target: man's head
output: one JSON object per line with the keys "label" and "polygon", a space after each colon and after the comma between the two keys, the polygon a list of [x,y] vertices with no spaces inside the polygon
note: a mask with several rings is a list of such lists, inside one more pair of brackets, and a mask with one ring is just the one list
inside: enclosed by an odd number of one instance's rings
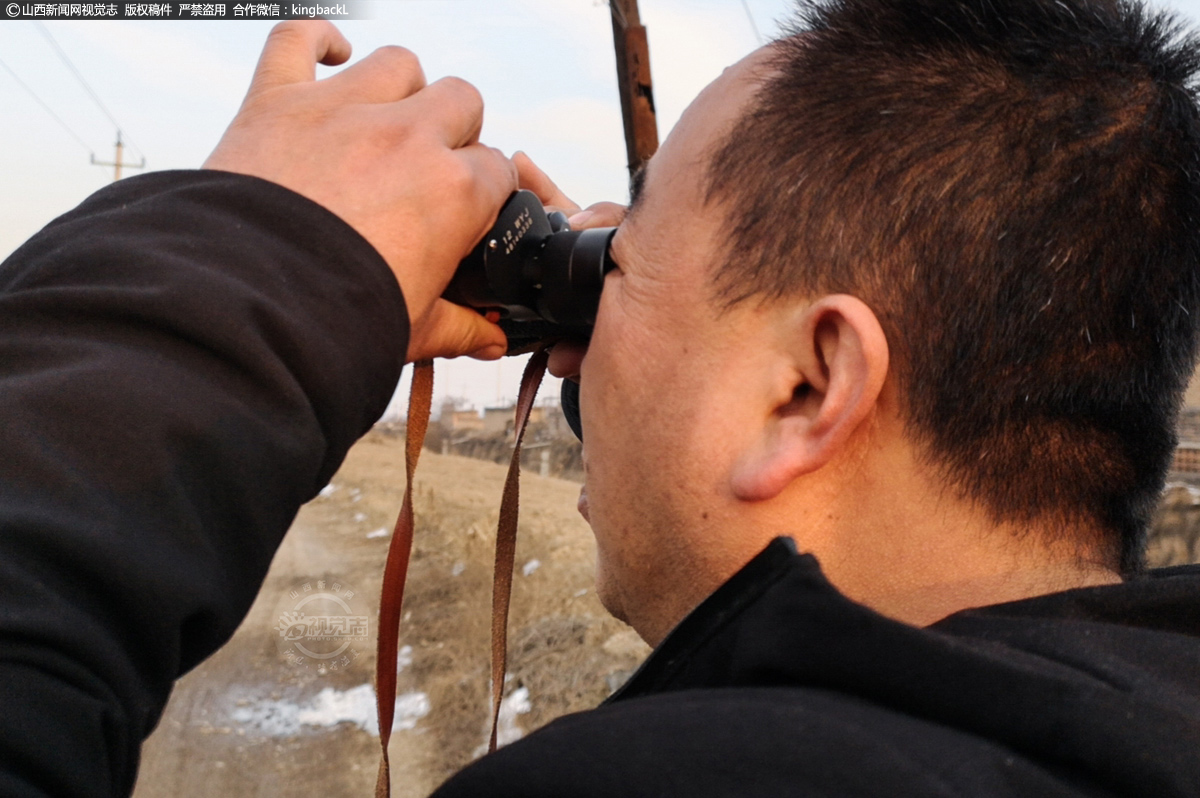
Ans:
{"label": "man's head", "polygon": [[[976,514],[1008,536],[986,542],[1019,569],[1014,539],[1071,552],[1095,566],[1137,568],[1143,528],[1171,454],[1175,408],[1192,364],[1200,305],[1200,128],[1189,84],[1195,73],[1195,48],[1172,45],[1169,26],[1125,5],[1044,0],[843,0],[806,9],[804,28],[732,68],[695,102],[650,165],[613,250],[623,272],[610,277],[581,377],[591,514],[600,549],[601,596],[652,639],[760,548],[764,534],[790,533],[863,593],[883,563],[959,557],[961,568],[981,549]],[[921,525],[963,533],[922,539]]]}
{"label": "man's head", "polygon": [[1005,522],[1096,523],[1108,532],[1111,563],[1129,572],[1140,565],[1144,529],[1169,463],[1178,401],[1193,364],[1200,280],[1200,130],[1192,92],[1198,56],[1194,41],[1172,44],[1172,23],[1126,3],[1037,0],[842,0],[808,10],[804,32],[781,41],[772,64],[779,70],[711,160],[709,199],[729,211],[729,241],[716,278],[727,301],[850,292],[871,305],[887,334],[909,428],[948,483]]}

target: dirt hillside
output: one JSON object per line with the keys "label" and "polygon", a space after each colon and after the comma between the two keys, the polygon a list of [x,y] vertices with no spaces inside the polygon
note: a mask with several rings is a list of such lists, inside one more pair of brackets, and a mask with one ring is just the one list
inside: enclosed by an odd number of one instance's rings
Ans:
{"label": "dirt hillside", "polygon": [[[302,509],[275,561],[256,605],[229,645],[180,681],[159,728],[146,744],[135,798],[191,796],[366,796],[372,794],[377,762],[373,699],[374,637],[381,572],[403,484],[403,438],[375,431],[358,443],[324,494]],[[491,569],[497,510],[505,469],[492,463],[425,452],[418,472],[416,496],[417,535],[402,628],[398,719],[392,745],[394,794],[400,798],[425,795],[479,753],[487,738]],[[510,629],[510,675],[501,734],[511,740],[565,713],[593,707],[626,678],[649,651],[634,633],[605,613],[593,594],[594,546],[589,529],[575,511],[578,483],[526,475],[522,483],[522,511]],[[303,640],[301,648],[280,634],[287,621],[308,613],[366,619],[366,637]]]}

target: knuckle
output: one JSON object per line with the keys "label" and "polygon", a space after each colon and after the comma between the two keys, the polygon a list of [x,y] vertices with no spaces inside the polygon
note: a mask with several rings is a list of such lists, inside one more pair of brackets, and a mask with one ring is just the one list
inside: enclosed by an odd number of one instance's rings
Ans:
{"label": "knuckle", "polygon": [[415,72],[421,69],[420,61],[415,53],[399,45],[385,45],[375,50],[372,57],[383,62],[391,70],[399,72]]}
{"label": "knuckle", "polygon": [[438,81],[444,88],[458,97],[460,102],[470,108],[482,111],[483,105],[483,96],[474,85],[463,79],[453,76],[448,76]]}
{"label": "knuckle", "polygon": [[444,168],[443,178],[448,186],[457,192],[467,191],[473,188],[476,181],[474,171],[460,158],[451,158]]}
{"label": "knuckle", "polygon": [[498,148],[495,152],[497,157],[497,162],[503,172],[503,176],[509,185],[511,190],[515,189],[519,184],[519,176],[517,166],[501,152]]}

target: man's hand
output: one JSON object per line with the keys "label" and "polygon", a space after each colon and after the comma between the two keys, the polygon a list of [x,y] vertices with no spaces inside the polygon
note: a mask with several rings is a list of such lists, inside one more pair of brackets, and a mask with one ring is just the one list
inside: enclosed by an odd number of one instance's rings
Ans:
{"label": "man's hand", "polygon": [[[600,202],[583,209],[565,195],[553,181],[523,152],[517,152],[512,159],[517,169],[521,188],[534,192],[549,212],[557,210],[568,214],[571,228],[576,230],[617,226],[623,221],[627,210],[626,206],[610,202]],[[565,340],[555,344],[549,355],[548,369],[553,376],[577,380],[581,363],[586,351],[586,344]]]}
{"label": "man's hand", "polygon": [[321,204],[349,223],[381,253],[403,288],[412,327],[408,360],[471,354],[492,360],[505,352],[504,333],[475,312],[440,299],[458,263],[492,224],[502,203],[517,187],[516,167],[498,151],[478,143],[484,105],[476,89],[458,78],[445,78],[428,85],[416,56],[401,47],[383,47],[358,63],[327,79],[315,80],[315,63],[338,65],[350,58],[350,45],[331,23],[319,21],[280,23],[270,33],[243,105],[204,167],[252,175],[276,182]]}

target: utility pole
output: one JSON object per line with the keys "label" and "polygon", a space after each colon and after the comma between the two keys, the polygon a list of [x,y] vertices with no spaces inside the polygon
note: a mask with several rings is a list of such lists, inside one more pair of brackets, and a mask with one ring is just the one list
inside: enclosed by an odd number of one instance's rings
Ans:
{"label": "utility pole", "polygon": [[115,146],[115,157],[113,162],[101,162],[96,160],[94,153],[91,157],[91,161],[92,165],[110,166],[114,167],[114,182],[120,180],[122,167],[126,167],[136,169],[144,168],[145,164],[144,156],[138,164],[123,162],[123,155],[124,147],[120,130],[118,128]]}
{"label": "utility pole", "polygon": [[658,139],[646,28],[641,25],[637,0],[608,0],[611,11],[619,88],[627,149],[628,165],[631,177],[657,151]]}

